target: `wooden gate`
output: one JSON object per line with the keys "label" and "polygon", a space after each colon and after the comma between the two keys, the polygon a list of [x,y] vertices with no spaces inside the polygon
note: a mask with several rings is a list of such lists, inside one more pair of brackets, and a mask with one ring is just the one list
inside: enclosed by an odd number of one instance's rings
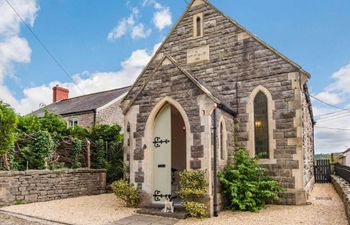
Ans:
{"label": "wooden gate", "polygon": [[320,183],[330,183],[331,181],[331,171],[330,160],[316,160],[314,167],[315,172],[314,174],[315,178],[315,182]]}

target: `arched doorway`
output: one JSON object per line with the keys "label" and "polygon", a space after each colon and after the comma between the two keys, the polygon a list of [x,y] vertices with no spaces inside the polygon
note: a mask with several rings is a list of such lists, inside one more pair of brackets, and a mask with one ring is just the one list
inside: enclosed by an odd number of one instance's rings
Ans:
{"label": "arched doorway", "polygon": [[186,169],[187,162],[186,159],[186,127],[183,118],[178,110],[173,105],[166,103],[159,111],[154,121],[153,138],[153,203],[163,203],[166,198],[176,197],[176,192],[179,187],[179,172]]}

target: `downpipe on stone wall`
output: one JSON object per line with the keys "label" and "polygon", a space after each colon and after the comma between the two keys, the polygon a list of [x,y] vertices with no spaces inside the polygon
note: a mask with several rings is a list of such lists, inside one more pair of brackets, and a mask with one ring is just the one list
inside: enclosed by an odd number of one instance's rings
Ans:
{"label": "downpipe on stone wall", "polygon": [[95,108],[93,111],[94,115],[93,116],[93,126],[96,126],[97,110]]}
{"label": "downpipe on stone wall", "polygon": [[214,210],[214,217],[217,217],[218,215],[218,208],[217,189],[217,146],[216,139],[217,135],[216,116],[216,107],[213,112],[213,142],[214,160],[213,166],[214,168],[214,174],[213,179],[214,183],[213,187],[214,197],[213,195],[214,200],[213,204]]}

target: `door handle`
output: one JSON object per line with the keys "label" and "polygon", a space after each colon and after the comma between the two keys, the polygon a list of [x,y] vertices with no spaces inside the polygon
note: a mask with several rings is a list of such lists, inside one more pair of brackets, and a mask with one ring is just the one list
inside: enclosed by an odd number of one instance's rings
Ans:
{"label": "door handle", "polygon": [[158,164],[158,168],[165,168],[167,166],[164,164]]}

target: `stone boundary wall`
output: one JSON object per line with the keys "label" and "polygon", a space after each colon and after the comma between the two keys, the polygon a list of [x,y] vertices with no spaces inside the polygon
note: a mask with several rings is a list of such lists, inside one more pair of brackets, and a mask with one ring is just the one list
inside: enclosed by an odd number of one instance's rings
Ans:
{"label": "stone boundary wall", "polygon": [[106,171],[103,169],[64,169],[60,170],[41,170],[19,171],[0,171],[0,206],[13,205],[13,204],[37,202],[87,195],[91,195],[105,193],[106,183]]}
{"label": "stone boundary wall", "polygon": [[347,181],[340,177],[335,175],[332,175],[331,177],[332,183],[335,189],[339,195],[342,200],[344,204],[345,210],[347,217],[349,225],[350,223],[350,185]]}

